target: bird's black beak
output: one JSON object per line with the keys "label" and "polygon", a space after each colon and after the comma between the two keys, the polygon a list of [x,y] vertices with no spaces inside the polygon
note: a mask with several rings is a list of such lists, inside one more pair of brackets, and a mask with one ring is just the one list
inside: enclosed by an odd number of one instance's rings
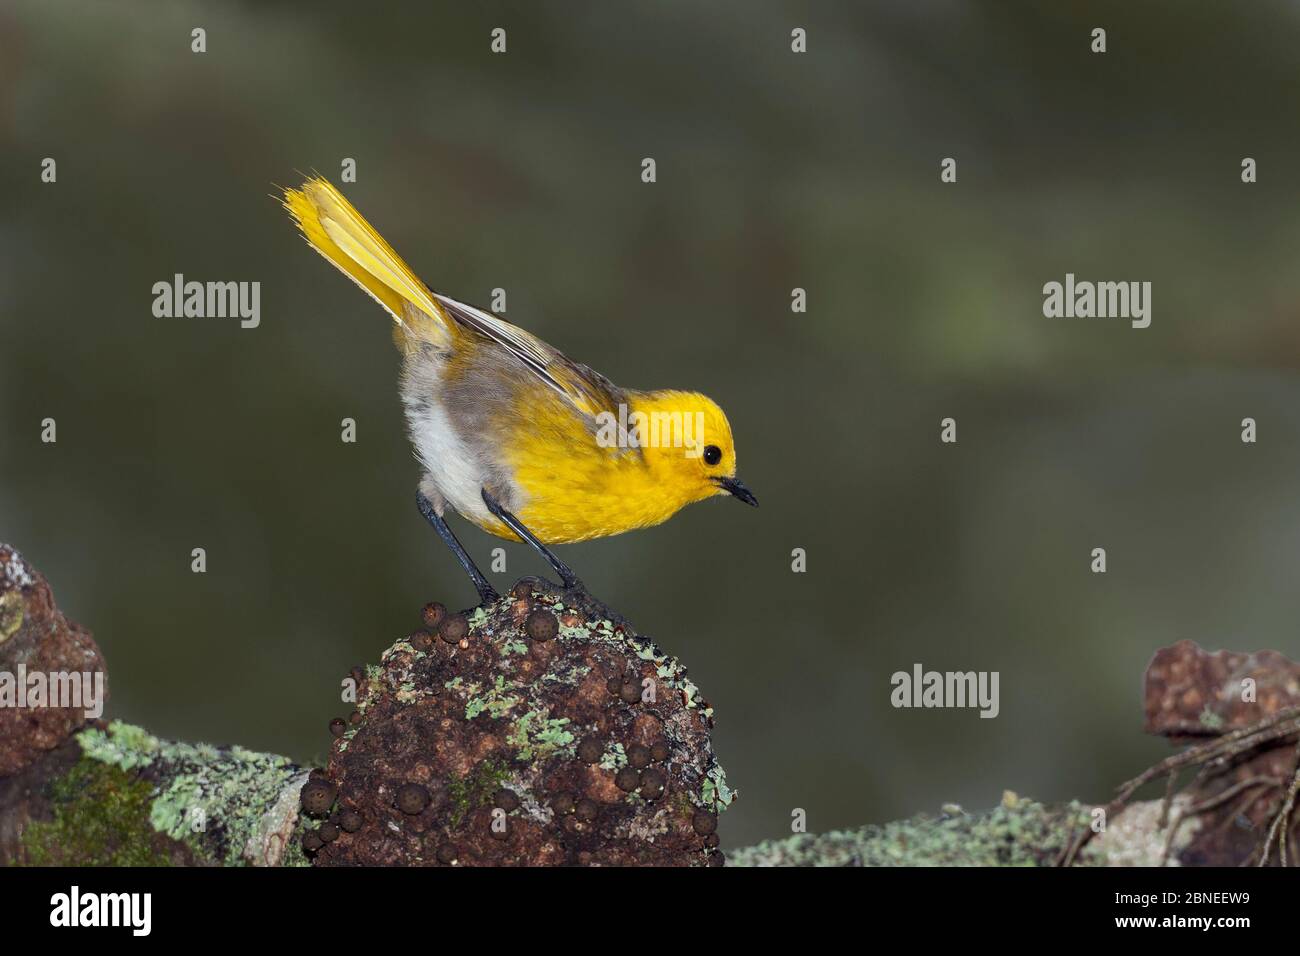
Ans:
{"label": "bird's black beak", "polygon": [[754,494],[736,477],[721,477],[713,479],[719,486],[740,501],[752,506],[757,507],[759,503]]}

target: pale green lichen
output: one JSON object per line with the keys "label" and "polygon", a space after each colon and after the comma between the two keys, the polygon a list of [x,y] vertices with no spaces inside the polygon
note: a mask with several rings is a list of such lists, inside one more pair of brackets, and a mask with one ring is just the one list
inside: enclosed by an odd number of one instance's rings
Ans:
{"label": "pale green lichen", "polygon": [[120,721],[115,721],[110,724],[107,732],[92,728],[81,731],[77,736],[83,752],[93,759],[127,770],[148,766],[155,760],[161,749],[160,741],[143,729]]}
{"label": "pale green lichen", "polygon": [[728,807],[737,795],[727,784],[725,774],[721,766],[715,762],[707,772],[701,788],[701,800],[704,807],[720,811]]}
{"label": "pale green lichen", "polygon": [[[561,622],[558,629],[558,633],[561,638],[574,639],[587,639],[594,636],[607,637],[612,637],[612,633],[606,634],[599,625],[605,622],[595,622],[591,625],[567,625]],[[557,608],[555,613],[559,614],[562,610]]]}
{"label": "pale green lichen", "polygon": [[682,692],[685,706],[694,709],[698,708],[707,717],[711,717],[713,713],[711,706],[703,706],[697,685],[686,676],[686,670],[677,659],[662,653],[657,653],[653,645],[647,644],[637,649],[638,658],[655,663],[655,675],[668,687]]}
{"label": "pale green lichen", "polygon": [[574,744],[575,736],[565,728],[569,722],[569,718],[552,718],[545,721],[534,737],[534,745],[539,756],[566,751]]}
{"label": "pale green lichen", "polygon": [[1218,731],[1223,727],[1225,722],[1223,716],[1215,712],[1207,705],[1203,710],[1199,716],[1199,723],[1208,729]]}
{"label": "pale green lichen", "polygon": [[627,757],[622,743],[613,743],[605,752],[602,756],[599,765],[602,769],[609,770],[618,770],[627,765]]}
{"label": "pale green lichen", "polygon": [[517,719],[507,735],[507,743],[516,748],[518,758],[528,762],[538,759],[544,759],[572,749],[575,738],[566,728],[570,722],[568,718],[547,718],[540,711],[529,711]]}
{"label": "pale green lichen", "polygon": [[494,685],[485,695],[472,697],[466,705],[465,718],[469,721],[486,711],[492,718],[502,718],[521,702],[520,697],[507,693],[504,675],[497,675]]}
{"label": "pale green lichen", "polygon": [[[216,861],[229,865],[241,864],[249,841],[266,826],[261,817],[282,801],[285,791],[300,770],[281,756],[253,752],[238,746],[225,750],[202,744],[197,745],[163,741],[130,724],[114,720],[105,731],[90,727],[76,735],[84,754],[90,759],[128,772],[147,768],[154,782],[148,816],[153,830],[185,843],[205,857],[216,856]],[[296,843],[285,847],[287,863],[294,855]]]}
{"label": "pale green lichen", "polygon": [[[1052,865],[1080,828],[1088,825],[1090,809],[1077,802],[1056,810],[1009,793],[1000,806],[987,813],[958,815],[936,818],[925,815],[881,825],[815,835],[803,834],[727,852],[728,866],[1029,866]],[[1078,861],[1084,865],[1104,863],[1104,857],[1087,847]]]}

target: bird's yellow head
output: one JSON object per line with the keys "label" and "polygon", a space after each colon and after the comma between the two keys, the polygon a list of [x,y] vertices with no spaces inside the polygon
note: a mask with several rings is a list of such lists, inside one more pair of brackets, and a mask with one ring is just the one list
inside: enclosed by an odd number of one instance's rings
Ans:
{"label": "bird's yellow head", "polygon": [[676,499],[681,506],[720,494],[728,494],[749,505],[757,506],[758,500],[737,477],[736,453],[731,428],[725,413],[714,401],[699,393],[678,391],[632,392],[628,425],[661,492]]}

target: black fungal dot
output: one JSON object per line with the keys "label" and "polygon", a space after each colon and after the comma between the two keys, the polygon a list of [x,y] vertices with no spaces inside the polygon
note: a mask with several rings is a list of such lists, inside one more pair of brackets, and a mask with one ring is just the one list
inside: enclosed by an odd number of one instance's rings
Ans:
{"label": "black fungal dot", "polygon": [[640,786],[641,776],[637,770],[631,767],[624,767],[615,775],[615,784],[619,789],[629,793],[634,791]]}
{"label": "black fungal dot", "polygon": [[327,815],[337,796],[337,788],[323,778],[317,777],[307,781],[300,793],[301,806],[308,815],[319,817]]}
{"label": "black fungal dot", "polygon": [[652,759],[656,762],[663,762],[667,760],[670,754],[670,750],[666,741],[658,740],[651,746],[651,753]]}
{"label": "black fungal dot", "polygon": [[496,792],[494,800],[495,806],[503,810],[507,813],[512,812],[519,807],[520,803],[518,796],[514,791],[503,787]]}
{"label": "black fungal dot", "polygon": [[457,848],[452,843],[443,843],[438,848],[436,852],[436,856],[439,862],[448,865],[454,863],[459,854]]}
{"label": "black fungal dot", "polygon": [[441,602],[430,602],[423,607],[421,615],[424,625],[431,630],[437,630],[447,615],[447,609]]}
{"label": "black fungal dot", "polygon": [[527,617],[525,626],[528,636],[536,642],[547,642],[555,638],[558,633],[558,622],[554,614],[548,610],[539,608],[531,611]]}
{"label": "black fungal dot", "polygon": [[707,835],[712,834],[716,830],[717,822],[716,815],[705,810],[701,809],[695,812],[692,819],[692,825],[696,833],[702,835]]}
{"label": "black fungal dot", "polygon": [[466,638],[469,632],[468,619],[462,614],[456,614],[447,617],[441,624],[439,631],[442,640],[450,644],[455,644]]}
{"label": "black fungal dot", "polygon": [[430,796],[428,790],[423,786],[417,783],[407,783],[398,789],[396,796],[396,805],[404,814],[413,815],[421,813],[430,802]]}
{"label": "black fungal dot", "polygon": [[663,772],[653,767],[645,770],[641,776],[641,795],[648,800],[653,800],[662,796],[666,785],[667,779]]}
{"label": "black fungal dot", "polygon": [[599,808],[595,801],[588,798],[584,798],[577,803],[575,813],[576,817],[585,822],[590,822],[595,820],[599,813]]}
{"label": "black fungal dot", "polygon": [[346,721],[340,717],[336,717],[330,721],[329,726],[330,733],[336,738],[342,737],[346,733],[347,727]]}
{"label": "black fungal dot", "polygon": [[601,759],[604,749],[602,744],[598,738],[589,736],[583,739],[578,746],[577,753],[580,759],[587,764],[595,764]]}
{"label": "black fungal dot", "polygon": [[626,751],[629,766],[638,769],[642,769],[649,766],[651,759],[651,752],[649,748],[642,744],[638,743],[632,743],[627,746]]}
{"label": "black fungal dot", "polygon": [[360,813],[349,808],[341,813],[339,819],[339,826],[345,831],[349,833],[354,833],[360,830],[363,823],[363,819]]}
{"label": "black fungal dot", "polygon": [[325,823],[317,831],[321,840],[327,843],[332,842],[338,838],[340,834],[339,827],[332,823]]}
{"label": "black fungal dot", "polygon": [[575,797],[570,793],[564,792],[559,794],[552,800],[551,805],[553,812],[558,815],[563,816],[573,812],[576,804]]}
{"label": "black fungal dot", "polygon": [[635,703],[641,699],[641,689],[639,684],[629,680],[622,683],[619,694],[622,700],[626,703]]}

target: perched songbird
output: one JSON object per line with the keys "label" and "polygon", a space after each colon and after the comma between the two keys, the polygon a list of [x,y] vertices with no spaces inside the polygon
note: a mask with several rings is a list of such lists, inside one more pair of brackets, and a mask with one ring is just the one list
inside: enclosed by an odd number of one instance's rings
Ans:
{"label": "perched songbird", "polygon": [[528,542],[552,565],[568,589],[581,589],[581,582],[545,545],[586,540],[659,524],[690,503],[723,493],[755,506],[758,501],[737,477],[735,451],[729,421],[716,403],[698,392],[626,390],[523,330],[487,312],[431,291],[330,182],[313,176],[299,189],[285,189],[283,201],[311,246],[379,302],[394,318],[394,339],[403,356],[400,389],[411,439],[424,472],[417,496],[418,507],[455,554],[486,602],[497,595],[443,519],[448,507],[495,536]]}

